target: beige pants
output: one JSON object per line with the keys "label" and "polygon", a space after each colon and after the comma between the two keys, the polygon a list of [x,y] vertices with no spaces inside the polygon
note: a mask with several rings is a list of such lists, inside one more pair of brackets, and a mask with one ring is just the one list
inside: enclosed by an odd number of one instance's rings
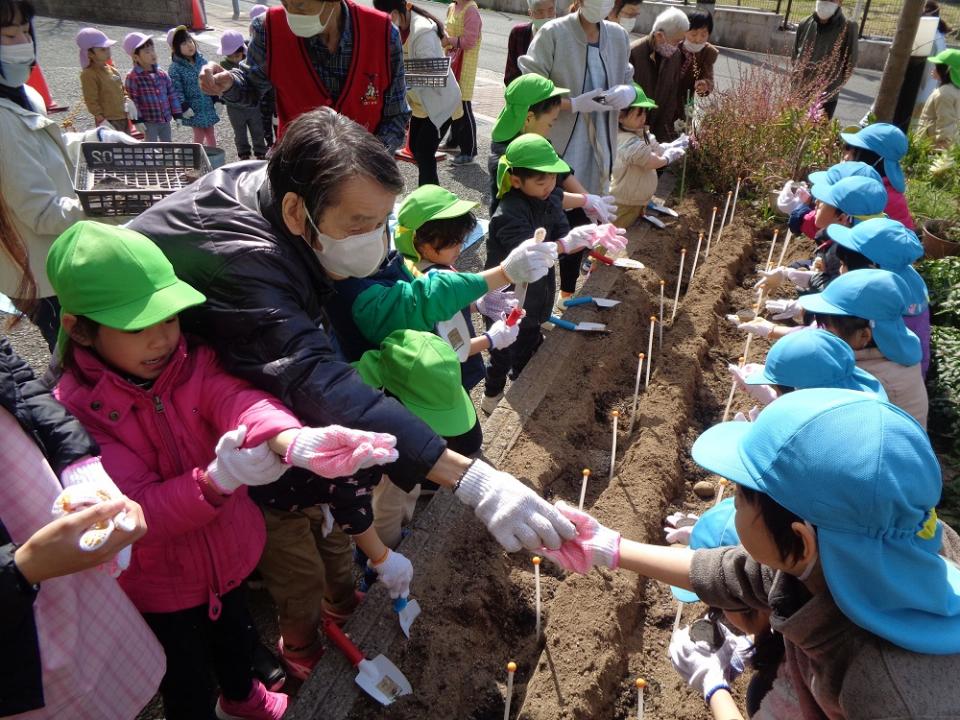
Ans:
{"label": "beige pants", "polygon": [[617,216],[613,223],[617,226],[624,229],[631,227],[644,213],[644,206],[619,205]]}
{"label": "beige pants", "polygon": [[258,569],[278,609],[280,631],[286,645],[304,647],[316,640],[322,607],[348,614],[356,605],[351,539],[336,525],[327,537],[322,537],[323,511],[319,506],[292,512],[262,507],[267,533],[266,543]]}
{"label": "beige pants", "polygon": [[374,526],[381,541],[389,548],[395,549],[399,544],[402,537],[401,533],[403,525],[412,519],[417,500],[420,495],[421,487],[418,483],[409,493],[397,487],[385,474],[374,490],[373,497]]}

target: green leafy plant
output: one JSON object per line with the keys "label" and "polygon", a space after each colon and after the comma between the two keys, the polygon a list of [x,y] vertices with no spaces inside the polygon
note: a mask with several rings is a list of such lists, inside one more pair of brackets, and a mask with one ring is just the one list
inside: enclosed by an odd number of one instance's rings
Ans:
{"label": "green leafy plant", "polygon": [[929,402],[928,428],[932,441],[956,462],[960,462],[958,451],[960,444],[960,328],[935,325],[932,327],[931,346],[931,365],[927,378],[927,386]]}
{"label": "green leafy plant", "polygon": [[930,298],[931,318],[933,323],[960,329],[960,257],[955,256],[931,260],[926,260],[918,264],[917,269],[925,281]]}

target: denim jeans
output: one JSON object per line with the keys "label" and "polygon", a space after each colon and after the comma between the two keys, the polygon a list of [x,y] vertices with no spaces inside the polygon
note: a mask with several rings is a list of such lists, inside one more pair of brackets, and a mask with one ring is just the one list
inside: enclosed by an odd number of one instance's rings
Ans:
{"label": "denim jeans", "polygon": [[172,142],[172,137],[171,124],[169,121],[164,123],[144,123],[145,127],[145,141],[150,142]]}

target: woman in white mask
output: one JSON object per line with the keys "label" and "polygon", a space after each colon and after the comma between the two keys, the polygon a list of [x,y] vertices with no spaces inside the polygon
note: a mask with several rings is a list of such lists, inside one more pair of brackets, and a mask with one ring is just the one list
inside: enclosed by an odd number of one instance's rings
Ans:
{"label": "woman in white mask", "polygon": [[681,46],[683,61],[681,69],[681,97],[685,103],[695,95],[707,96],[714,88],[714,66],[719,54],[718,49],[708,42],[713,30],[713,17],[711,12],[694,12],[689,17],[689,29]]}
{"label": "woman in white mask", "polygon": [[685,97],[681,89],[680,81],[683,58],[680,48],[684,42],[690,26],[687,16],[678,8],[669,8],[658,15],[649,34],[633,44],[630,57],[634,70],[633,80],[642,87],[647,96],[658,105],[648,116],[649,126],[656,139],[662,143],[675,139],[679,134],[675,128],[675,122],[684,117],[683,105]]}
{"label": "woman in white mask", "polygon": [[816,0],[814,12],[799,24],[792,56],[794,67],[794,82],[809,85],[810,102],[824,96],[823,111],[828,118],[832,118],[836,108],[840,89],[847,81],[856,65],[858,50],[858,30],[857,23],[846,18],[841,7],[843,1]]}
{"label": "woman in white mask", "polygon": [[614,7],[608,15],[606,19],[612,22],[618,23],[628,34],[633,32],[640,9],[641,0],[616,0]]}
{"label": "woman in white mask", "polygon": [[[558,153],[570,167],[583,190],[574,190],[564,185],[567,190],[607,197],[617,141],[619,110],[627,107],[637,97],[632,82],[633,69],[629,60],[629,35],[619,25],[605,19],[613,9],[616,0],[583,0],[576,11],[546,24],[535,34],[527,53],[518,59],[522,73],[536,73],[548,78],[558,87],[570,88],[570,98],[563,98],[560,114],[550,130],[549,139]],[[583,251],[563,256],[560,261],[560,294],[568,296],[575,291],[583,256]],[[573,227],[591,222],[580,208],[567,214]]]}
{"label": "woman in white mask", "polygon": [[0,135],[3,146],[0,156],[0,195],[10,211],[13,225],[27,249],[30,270],[36,279],[39,300],[33,304],[18,296],[20,274],[9,260],[0,263],[0,291],[9,297],[40,329],[52,351],[59,325],[59,305],[45,273],[45,261],[50,246],[58,235],[84,216],[80,202],[74,191],[72,179],[81,141],[135,142],[131,137],[112,129],[100,128],[84,133],[63,133],[57,123],[47,118],[43,99],[27,82],[36,60],[36,41],[33,27],[34,7],[28,0],[0,0]]}

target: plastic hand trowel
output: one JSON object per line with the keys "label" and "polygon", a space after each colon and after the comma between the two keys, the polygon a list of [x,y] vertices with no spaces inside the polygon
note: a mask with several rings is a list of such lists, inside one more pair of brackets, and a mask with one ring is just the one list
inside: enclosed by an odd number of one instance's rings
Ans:
{"label": "plastic hand trowel", "polygon": [[412,694],[412,688],[409,682],[397,667],[382,654],[372,659],[367,659],[355,644],[332,621],[325,619],[323,623],[324,632],[358,671],[355,682],[367,693],[383,705],[390,705],[400,696]]}
{"label": "plastic hand trowel", "polygon": [[604,298],[588,296],[577,297],[564,300],[562,304],[566,307],[573,307],[592,303],[601,308],[610,308],[620,304],[621,301]]}
{"label": "plastic hand trowel", "polygon": [[553,315],[548,318],[548,322],[558,327],[572,331],[593,332],[609,333],[605,324],[593,322],[578,322],[576,323],[565,320]]}
{"label": "plastic hand trowel", "polygon": [[410,628],[421,612],[421,608],[416,600],[399,597],[393,600],[393,609],[397,612],[401,628],[405,636],[410,639]]}
{"label": "plastic hand trowel", "polygon": [[589,254],[590,257],[604,264],[631,269],[645,269],[644,264],[639,261],[629,258],[614,258],[601,254],[596,251],[591,251]]}

